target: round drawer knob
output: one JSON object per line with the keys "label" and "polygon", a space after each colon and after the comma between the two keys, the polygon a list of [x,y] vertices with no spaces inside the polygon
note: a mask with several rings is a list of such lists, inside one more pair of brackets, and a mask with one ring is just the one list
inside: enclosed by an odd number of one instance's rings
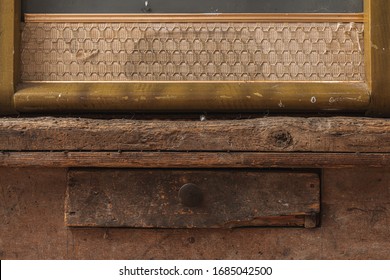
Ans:
{"label": "round drawer knob", "polygon": [[179,191],[179,198],[182,205],[189,207],[194,207],[198,206],[202,203],[203,199],[203,194],[199,187],[194,184],[190,183],[189,183],[182,186]]}

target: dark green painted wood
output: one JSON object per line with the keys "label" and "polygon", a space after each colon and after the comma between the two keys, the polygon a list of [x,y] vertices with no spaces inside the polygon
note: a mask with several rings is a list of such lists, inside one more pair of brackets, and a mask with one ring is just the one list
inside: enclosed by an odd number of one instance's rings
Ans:
{"label": "dark green painted wood", "polygon": [[[178,0],[148,0],[150,12],[161,13],[257,13],[342,13],[346,12],[354,13],[363,11],[363,0],[259,0],[204,0],[200,1]],[[23,12],[26,13],[140,13],[144,12],[145,0],[113,0],[109,1],[103,0],[86,0],[80,1],[72,0],[68,1],[48,0],[23,0]]]}

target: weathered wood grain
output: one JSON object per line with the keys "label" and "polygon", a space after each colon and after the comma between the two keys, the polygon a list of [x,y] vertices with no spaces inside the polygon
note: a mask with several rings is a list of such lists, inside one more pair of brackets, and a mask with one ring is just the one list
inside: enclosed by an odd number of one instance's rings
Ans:
{"label": "weathered wood grain", "polygon": [[310,230],[299,228],[275,228],[201,229],[168,230],[144,229],[106,229],[102,228],[84,229],[71,229],[64,226],[64,195],[66,187],[66,169],[18,168],[0,168],[0,220],[2,224],[0,228],[0,259],[390,259],[390,230],[389,226],[390,208],[390,168],[327,169],[323,170],[321,217],[321,227]]}
{"label": "weathered wood grain", "polygon": [[243,120],[189,121],[173,121],[151,120],[147,121],[116,119],[109,120],[66,118],[5,118],[0,120],[0,150],[7,151],[136,151],[199,151],[294,152],[333,152],[374,153],[390,153],[390,119],[377,119],[344,117],[322,118],[306,118],[278,117]]}
{"label": "weathered wood grain", "polygon": [[194,153],[182,152],[80,152],[24,152],[0,152],[0,166],[5,167],[90,167],[113,168],[213,168],[319,168],[373,167],[385,167],[390,166],[390,154],[386,153],[296,153],[288,152],[284,153],[244,152],[232,152],[228,153],[218,152],[198,152]]}
{"label": "weathered wood grain", "polygon": [[[258,170],[249,171],[225,170],[161,170],[153,169],[145,170],[123,169],[89,169],[70,169],[68,175],[68,185],[65,203],[65,225],[75,227],[113,227],[158,228],[227,228],[249,226],[266,226],[270,224],[281,226],[306,226],[305,216],[317,215],[320,211],[320,182],[319,175],[315,173],[287,172],[269,172]],[[193,188],[199,193],[200,199],[189,205],[179,195],[183,186],[193,185],[187,191],[193,200],[194,195]],[[286,218],[272,220],[281,216]],[[262,218],[266,218],[265,224]],[[307,227],[315,227],[315,224]]]}

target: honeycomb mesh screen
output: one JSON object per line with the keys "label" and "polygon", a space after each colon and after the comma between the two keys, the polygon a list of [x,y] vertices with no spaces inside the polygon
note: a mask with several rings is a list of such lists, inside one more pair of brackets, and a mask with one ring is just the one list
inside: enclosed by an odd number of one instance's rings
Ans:
{"label": "honeycomb mesh screen", "polygon": [[360,81],[365,80],[363,40],[364,23],[137,23],[31,23],[24,24],[22,35],[22,81],[151,81],[155,80],[168,81],[196,81],[200,80],[219,81],[241,81],[252,80],[256,81],[295,80],[324,81]]}

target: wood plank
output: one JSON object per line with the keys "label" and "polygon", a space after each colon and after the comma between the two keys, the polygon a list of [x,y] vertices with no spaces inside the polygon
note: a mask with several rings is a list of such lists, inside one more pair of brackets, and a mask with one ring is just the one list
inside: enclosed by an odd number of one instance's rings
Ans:
{"label": "wood plank", "polygon": [[222,153],[200,152],[193,153],[181,152],[2,152],[0,155],[0,167],[7,167],[82,167],[119,168],[180,168],[184,167],[193,168],[303,168],[335,168],[358,167],[383,167],[390,166],[390,154],[380,153],[279,153]]}
{"label": "wood plank", "polygon": [[156,151],[204,151],[277,152],[319,152],[390,153],[390,119],[355,118],[351,117],[313,118],[275,117],[243,120],[183,121],[166,121],[158,120],[146,121],[119,119],[105,120],[80,118],[3,118],[0,123],[0,150],[7,151]]}
{"label": "wood plank", "polygon": [[381,259],[390,259],[389,219],[390,215],[390,194],[389,190],[390,168],[369,168],[363,167],[351,169],[327,169],[323,170],[321,218],[321,227],[310,230],[299,228],[254,228],[222,229],[188,229],[174,230],[152,229],[104,229],[100,228],[86,229],[73,229],[64,227],[64,195],[66,188],[66,169],[56,168],[0,168],[0,220],[2,224],[0,228],[0,259],[228,259]]}
{"label": "wood plank", "polygon": [[271,224],[279,226],[302,226],[315,227],[317,223],[306,225],[305,216],[312,216],[320,213],[320,185],[319,175],[315,173],[287,172],[275,172],[256,170],[251,171],[223,170],[165,170],[151,169],[145,170],[123,169],[89,169],[71,169],[68,174],[68,185],[65,203],[65,225],[73,227],[122,227],[145,228],[228,228],[250,226],[267,226]]}

